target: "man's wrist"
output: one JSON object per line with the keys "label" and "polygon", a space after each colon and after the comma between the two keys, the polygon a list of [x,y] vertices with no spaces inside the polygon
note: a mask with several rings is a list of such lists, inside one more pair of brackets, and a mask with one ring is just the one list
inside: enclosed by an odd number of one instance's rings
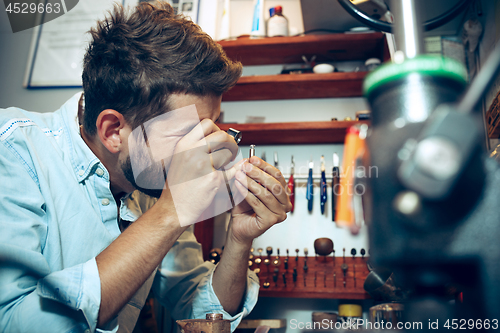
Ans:
{"label": "man's wrist", "polygon": [[228,228],[228,232],[225,247],[225,249],[231,248],[231,251],[235,251],[243,253],[248,253],[252,247],[253,239],[241,239],[235,236],[231,229],[232,228]]}

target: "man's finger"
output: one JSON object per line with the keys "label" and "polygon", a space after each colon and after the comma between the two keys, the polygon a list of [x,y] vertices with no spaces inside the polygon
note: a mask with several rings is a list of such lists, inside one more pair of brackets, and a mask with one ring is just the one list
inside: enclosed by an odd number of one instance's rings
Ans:
{"label": "man's finger", "polygon": [[268,208],[257,196],[252,193],[237,179],[235,182],[235,185],[241,194],[245,196],[245,200],[256,214],[257,221],[262,223],[264,220],[266,223],[266,225],[260,225],[259,227],[262,231],[267,229],[276,223],[283,222],[286,218],[286,213],[277,214],[268,209]]}
{"label": "man's finger", "polygon": [[254,180],[240,171],[236,173],[236,178],[237,182],[247,188],[249,192],[253,194],[257,198],[259,202],[249,203],[257,214],[265,214],[265,210],[268,210],[278,217],[283,219],[286,218],[286,213],[282,203],[277,200],[276,195],[272,193],[266,188],[262,186]]}
{"label": "man's finger", "polygon": [[282,186],[286,188],[287,187],[287,183],[280,170],[271,165],[259,158],[255,156],[249,159],[249,163],[257,167],[277,180]]}
{"label": "man's finger", "polygon": [[286,186],[283,186],[279,181],[269,174],[257,167],[250,163],[247,163],[243,165],[244,172],[245,171],[247,176],[256,182],[262,185],[261,188],[263,187],[270,191],[279,202],[284,205],[287,205],[289,201],[288,195],[286,191]]}

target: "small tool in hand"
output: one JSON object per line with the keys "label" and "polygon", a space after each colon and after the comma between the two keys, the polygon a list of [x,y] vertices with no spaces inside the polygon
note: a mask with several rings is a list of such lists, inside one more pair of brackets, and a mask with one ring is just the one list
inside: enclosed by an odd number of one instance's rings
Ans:
{"label": "small tool in hand", "polygon": [[339,193],[339,181],[340,177],[339,164],[339,158],[336,152],[333,155],[333,160],[332,181],[332,200],[331,198],[332,204],[332,221],[335,221],[336,206],[337,200],[337,193]]}
{"label": "small tool in hand", "polygon": [[255,145],[250,145],[249,158],[253,157],[254,155],[255,157]]}
{"label": "small tool in hand", "polygon": [[322,154],[321,159],[321,171],[320,192],[320,202],[321,214],[323,215],[325,211],[325,207],[327,199],[327,186],[326,181],[325,164],[324,157]]}
{"label": "small tool in hand", "polygon": [[288,181],[288,188],[290,193],[289,198],[292,205],[291,209],[291,213],[295,212],[294,211],[294,205],[295,189],[294,170],[294,158],[292,154],[291,161],[291,166],[290,177]]}
{"label": "small tool in hand", "polygon": [[311,159],[309,165],[309,172],[307,186],[306,193],[306,197],[308,201],[308,211],[312,213],[313,205],[313,171],[314,163],[311,155]]}

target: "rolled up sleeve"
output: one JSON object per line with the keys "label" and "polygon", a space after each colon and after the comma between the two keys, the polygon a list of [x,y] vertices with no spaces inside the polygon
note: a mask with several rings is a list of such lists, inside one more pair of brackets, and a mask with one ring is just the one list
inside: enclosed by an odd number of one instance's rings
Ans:
{"label": "rolled up sleeve", "polygon": [[224,318],[231,321],[231,330],[234,331],[243,317],[250,313],[257,301],[259,286],[258,279],[253,272],[248,271],[247,283],[243,306],[241,312],[232,316],[224,310],[212,287],[213,274],[216,266],[209,262],[203,262],[200,244],[196,240],[191,226],[176,242],[163,261],[156,275],[153,290],[160,301],[171,313],[175,319],[204,319],[207,313],[222,313]]}

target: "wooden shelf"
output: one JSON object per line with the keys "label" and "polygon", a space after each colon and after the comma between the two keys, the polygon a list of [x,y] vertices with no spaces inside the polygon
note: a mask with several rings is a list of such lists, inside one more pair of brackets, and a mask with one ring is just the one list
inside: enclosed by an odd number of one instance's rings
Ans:
{"label": "wooden shelf", "polygon": [[324,121],[320,122],[300,122],[278,123],[256,123],[242,124],[230,123],[216,124],[222,129],[226,131],[231,127],[236,129],[242,131],[243,135],[240,145],[245,145],[254,144],[258,145],[269,144],[311,144],[334,143],[344,143],[345,135],[348,128],[356,124],[369,123],[365,121]]}
{"label": "wooden shelf", "polygon": [[291,99],[341,97],[357,97],[362,96],[362,84],[367,72],[349,72],[347,73],[339,73],[317,74],[312,73],[300,74],[287,74],[255,76],[249,76],[241,77],[233,88],[223,95],[223,101],[239,101],[262,100]]}
{"label": "wooden shelf", "polygon": [[[353,257],[336,257],[334,262],[334,257],[308,257],[307,261],[308,269],[307,273],[303,271],[305,257],[300,257],[295,262],[295,257],[290,256],[287,271],[284,267],[284,261],[286,257],[280,257],[281,263],[277,266],[273,265],[273,261],[277,258],[273,256],[270,257],[270,265],[267,267],[263,262],[266,256],[262,256],[262,263],[259,265],[253,263],[251,270],[260,269],[259,278],[261,286],[259,294],[262,297],[314,298],[325,299],[366,299],[370,298],[369,294],[364,290],[363,285],[366,277],[369,273],[366,263],[368,258]],[[344,288],[344,277],[341,266],[344,261],[348,266],[345,279],[346,283]],[[273,282],[273,277],[275,268],[279,269],[277,283]],[[297,266],[297,281],[293,283],[293,268]],[[287,282],[285,287],[282,275],[284,272]],[[266,282],[270,285],[265,289]]]}
{"label": "wooden shelf", "polygon": [[273,64],[296,63],[303,63],[302,55],[305,55],[309,60],[312,55],[317,55],[316,61],[330,61],[363,60],[374,57],[381,59],[385,58],[385,42],[384,34],[376,32],[371,33],[367,33],[313,34],[291,37],[276,37],[253,39],[247,37],[243,37],[236,40],[226,41],[220,41],[219,43],[224,49],[227,55],[234,60],[241,61],[243,65],[258,65]]}
{"label": "wooden shelf", "polygon": [[[374,57],[383,60],[388,59],[389,54],[383,33],[350,33],[309,35],[290,37],[277,37],[254,39],[245,37],[230,41],[220,41],[219,43],[231,59],[241,61],[244,66],[253,65],[303,63],[302,56],[306,56],[309,59],[316,54],[316,62],[355,60],[364,60]],[[314,98],[357,97],[362,96],[362,84],[367,72],[350,72],[345,73],[280,75],[248,76],[242,77],[230,91],[223,95],[223,101],[241,101]]]}

